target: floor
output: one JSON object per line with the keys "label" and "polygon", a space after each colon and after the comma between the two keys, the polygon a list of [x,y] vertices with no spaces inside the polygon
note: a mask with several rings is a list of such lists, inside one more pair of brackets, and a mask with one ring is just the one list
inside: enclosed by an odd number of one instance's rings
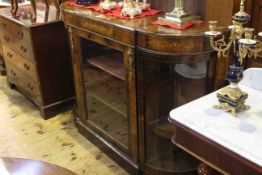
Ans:
{"label": "floor", "polygon": [[79,175],[125,175],[129,174],[126,172],[85,138],[79,134],[74,126],[71,111],[66,112],[48,120],[43,120],[40,116],[40,114],[34,105],[18,92],[8,88],[5,77],[0,76],[0,157],[12,157],[23,158],[46,161],[66,168],[74,172]]}

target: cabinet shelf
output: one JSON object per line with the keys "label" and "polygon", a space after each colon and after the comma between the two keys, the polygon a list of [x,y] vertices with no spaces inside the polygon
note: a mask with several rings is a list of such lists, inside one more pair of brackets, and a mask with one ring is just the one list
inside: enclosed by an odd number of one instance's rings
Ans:
{"label": "cabinet shelf", "polygon": [[122,54],[116,51],[111,50],[104,54],[103,54],[91,57],[86,59],[86,62],[94,66],[99,68],[108,73],[122,80],[125,80],[125,70],[123,61]]}
{"label": "cabinet shelf", "polygon": [[92,96],[103,103],[104,104],[111,108],[125,117],[127,116],[126,101],[125,83],[122,81],[116,78],[105,73],[98,69],[92,69],[90,68],[85,70],[85,74],[90,75],[90,77],[87,76],[86,79],[87,82],[85,84],[87,91],[87,95],[91,95]]}
{"label": "cabinet shelf", "polygon": [[106,105],[92,96],[87,96],[88,100],[87,99],[88,110],[89,116],[88,121],[100,129],[103,133],[108,135],[113,138],[118,142],[126,147],[127,147],[128,143],[128,131],[127,118],[122,115]]}
{"label": "cabinet shelf", "polygon": [[167,116],[165,119],[161,120],[159,120],[151,124],[150,127],[153,133],[160,137],[167,139],[169,139],[169,141],[174,134],[174,129],[175,129],[173,125],[169,122],[168,123]]}

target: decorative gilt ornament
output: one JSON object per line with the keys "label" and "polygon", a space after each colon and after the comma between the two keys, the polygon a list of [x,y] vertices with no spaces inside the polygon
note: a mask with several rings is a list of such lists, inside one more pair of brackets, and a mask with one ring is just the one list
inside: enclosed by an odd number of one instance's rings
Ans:
{"label": "decorative gilt ornament", "polygon": [[105,0],[99,4],[99,8],[102,10],[111,10],[117,7],[117,3],[114,1],[109,0]]}
{"label": "decorative gilt ornament", "polygon": [[[226,111],[231,112],[233,116],[236,116],[238,111],[247,110],[251,107],[245,105],[245,101],[249,95],[247,93],[240,90],[237,84],[243,79],[243,69],[242,64],[243,60],[247,57],[252,58],[262,57],[262,42],[253,37],[254,28],[245,28],[242,26],[250,21],[250,17],[244,10],[244,1],[246,0],[241,0],[240,5],[240,11],[233,16],[232,25],[228,27],[231,31],[228,43],[225,40],[225,36],[221,36],[220,32],[216,31],[216,21],[209,21],[209,27],[210,31],[204,33],[210,36],[210,44],[213,49],[217,51],[218,57],[228,57],[230,49],[233,48],[233,60],[230,67],[227,77],[231,85],[226,87],[216,94],[220,104],[213,106],[216,108],[222,109]],[[261,32],[257,35],[261,36]]]}
{"label": "decorative gilt ornament", "polygon": [[242,91],[238,88],[230,87],[230,86],[222,89],[222,90],[217,93],[218,101],[219,99],[219,103],[218,105],[214,105],[214,108],[221,109],[222,109],[227,112],[231,112],[232,116],[236,117],[238,111],[247,110],[251,108],[247,105],[245,105],[245,100],[247,99],[248,95],[247,93]]}
{"label": "decorative gilt ornament", "polygon": [[187,13],[184,10],[184,0],[175,0],[175,7],[173,11],[169,13],[166,13],[164,19],[163,17],[159,17],[158,21],[172,22],[178,24],[180,26],[181,26],[186,23],[192,21],[199,19],[199,17],[198,16]]}
{"label": "decorative gilt ornament", "polygon": [[121,15],[124,16],[129,16],[131,18],[135,18],[133,17],[142,13],[142,9],[139,5],[138,1],[136,2],[135,2],[132,0],[124,0],[123,5],[123,10],[122,8]]}

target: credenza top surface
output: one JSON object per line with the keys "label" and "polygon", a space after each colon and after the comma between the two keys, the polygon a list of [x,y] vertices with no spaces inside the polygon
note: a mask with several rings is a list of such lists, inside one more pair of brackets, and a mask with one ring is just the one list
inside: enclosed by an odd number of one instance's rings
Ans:
{"label": "credenza top surface", "polygon": [[[64,16],[68,15],[79,16],[81,21],[74,21],[70,24],[65,19],[65,23],[68,23],[69,25],[74,25],[80,22],[81,23],[86,22],[82,20],[84,18],[87,20],[92,20],[111,25],[124,29],[132,31],[137,31],[141,33],[151,35],[174,36],[204,36],[204,32],[210,30],[208,29],[208,25],[205,21],[203,24],[195,24],[192,26],[184,30],[178,30],[152,24],[152,22],[157,20],[159,16],[164,16],[164,13],[160,13],[152,16],[148,16],[140,18],[128,19],[123,19],[111,16],[98,12],[81,7],[71,6],[73,5],[68,5],[67,3],[63,3],[61,6],[63,13]],[[220,29],[224,29],[225,27],[220,26],[222,27],[217,27]]]}

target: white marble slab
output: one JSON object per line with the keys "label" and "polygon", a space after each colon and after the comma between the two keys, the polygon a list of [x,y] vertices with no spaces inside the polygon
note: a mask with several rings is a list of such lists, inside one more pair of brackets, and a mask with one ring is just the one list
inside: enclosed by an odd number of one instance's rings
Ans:
{"label": "white marble slab", "polygon": [[243,91],[248,92],[249,96],[246,103],[250,105],[251,109],[247,111],[239,113],[238,114],[237,118],[232,117],[230,113],[225,112],[221,110],[215,109],[212,106],[217,103],[216,92],[210,94],[173,110],[170,113],[170,117],[171,119],[180,123],[210,139],[230,150],[251,161],[260,166],[262,166],[262,91],[257,90],[253,88],[248,87],[244,85],[240,85],[240,87]]}
{"label": "white marble slab", "polygon": [[242,81],[241,80],[240,84],[259,90],[262,91],[262,68],[249,68],[244,71],[244,77]]}

